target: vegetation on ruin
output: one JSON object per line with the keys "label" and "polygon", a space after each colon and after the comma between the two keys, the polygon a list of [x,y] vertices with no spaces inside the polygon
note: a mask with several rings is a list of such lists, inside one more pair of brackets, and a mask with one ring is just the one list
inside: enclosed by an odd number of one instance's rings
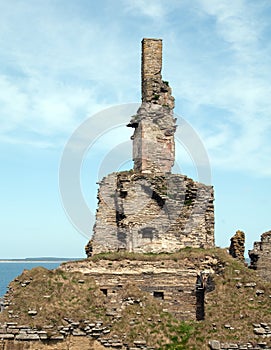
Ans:
{"label": "vegetation on ruin", "polygon": [[254,334],[253,329],[253,324],[270,323],[271,309],[271,282],[264,282],[261,278],[257,276],[255,271],[248,268],[241,262],[233,258],[227,254],[219,254],[223,260],[224,266],[222,273],[215,275],[214,281],[216,286],[215,290],[210,293],[206,293],[205,304],[205,320],[194,324],[195,328],[194,334],[191,338],[189,344],[198,348],[199,344],[203,342],[207,345],[209,340],[214,339],[227,343],[246,343],[249,341],[256,343],[264,340],[270,345],[270,338],[263,338]]}
{"label": "vegetation on ruin", "polygon": [[[194,261],[202,259],[206,256],[211,256],[214,258],[219,258],[225,255],[224,250],[215,248],[208,249],[200,248],[195,248],[187,247],[182,249],[175,253],[152,253],[154,252],[146,253],[132,253],[125,251],[114,252],[104,253],[100,253],[87,259],[93,261],[106,260],[113,261],[130,260],[135,261],[133,260],[142,261],[156,261],[171,260],[175,261],[185,259],[189,259],[190,261]],[[64,261],[63,265],[67,264]]]}
{"label": "vegetation on ruin", "polygon": [[[9,297],[11,304],[0,316],[0,323],[13,321],[40,329],[45,325],[51,325],[55,327],[66,324],[65,317],[81,323],[85,320],[95,321],[100,320],[111,329],[110,336],[116,335],[129,344],[138,339],[145,339],[150,346],[166,350],[180,349],[208,349],[208,341],[214,339],[224,342],[258,342],[262,339],[253,333],[253,323],[270,322],[271,308],[271,284],[263,282],[254,271],[249,269],[241,262],[232,258],[225,250],[217,248],[205,250],[205,249],[186,248],[176,253],[170,254],[135,254],[124,252],[97,255],[89,259],[93,261],[104,260],[110,262],[129,259],[134,260],[163,261],[167,260],[177,261],[186,259],[200,266],[201,261],[208,256],[218,260],[216,273],[214,277],[215,285],[215,290],[205,295],[205,320],[196,322],[184,322],[177,320],[171,315],[163,311],[163,304],[149,294],[141,291],[135,285],[129,284],[120,291],[122,300],[133,300],[137,302],[125,304],[119,312],[119,317],[115,318],[107,312],[108,304],[107,298],[96,285],[92,277],[73,272],[66,272],[60,269],[49,271],[41,267],[25,272],[11,283]],[[33,316],[29,315],[30,310],[37,310],[37,315]]]}

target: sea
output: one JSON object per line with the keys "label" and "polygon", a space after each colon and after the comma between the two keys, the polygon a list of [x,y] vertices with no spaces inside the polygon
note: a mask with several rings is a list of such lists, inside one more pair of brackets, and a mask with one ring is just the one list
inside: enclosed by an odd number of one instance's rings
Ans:
{"label": "sea", "polygon": [[13,261],[5,262],[7,261],[3,262],[0,262],[0,298],[2,298],[6,292],[9,284],[12,280],[21,274],[25,269],[29,270],[35,267],[41,266],[51,270],[56,268],[64,261],[48,261],[50,262],[44,261],[26,261],[28,262],[23,261],[17,262],[19,261]]}

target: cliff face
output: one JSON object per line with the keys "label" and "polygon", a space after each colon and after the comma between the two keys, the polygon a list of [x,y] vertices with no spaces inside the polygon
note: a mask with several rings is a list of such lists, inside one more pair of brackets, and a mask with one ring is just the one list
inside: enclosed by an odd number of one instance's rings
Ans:
{"label": "cliff face", "polygon": [[128,172],[113,173],[103,178],[99,185],[98,200],[99,200],[93,237],[86,247],[87,256],[104,252],[110,252],[124,250],[131,252],[175,252],[184,247],[202,247],[206,248],[214,246],[214,196],[212,187],[194,181],[183,175],[170,174],[175,158],[175,147],[174,134],[176,130],[176,120],[173,115],[174,101],[169,84],[162,80],[161,72],[162,66],[162,41],[158,39],[142,39],[142,104],[137,113],[131,120],[128,126],[134,128],[133,141],[133,151],[134,169]]}

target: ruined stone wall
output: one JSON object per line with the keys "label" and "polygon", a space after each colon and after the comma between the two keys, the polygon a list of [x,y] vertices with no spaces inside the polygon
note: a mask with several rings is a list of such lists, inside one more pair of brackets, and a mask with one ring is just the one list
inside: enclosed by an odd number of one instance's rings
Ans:
{"label": "ruined stone wall", "polygon": [[171,95],[171,89],[167,81],[163,81],[161,73],[162,67],[162,39],[150,39],[146,38],[142,40],[142,59],[141,66],[142,74],[141,78],[142,88],[142,102],[151,102],[155,104],[160,104],[160,105],[169,107],[172,110],[174,107],[174,99]]}
{"label": "ruined stone wall", "polygon": [[235,235],[231,238],[231,244],[229,248],[229,252],[232,257],[244,262],[245,260],[244,254],[245,252],[245,233],[242,231],[238,230]]}
{"label": "ruined stone wall", "polygon": [[162,66],[162,39],[146,39],[146,38],[142,40],[142,57],[141,68],[142,74],[141,78],[142,84],[142,98],[143,102],[147,96],[152,95],[152,87],[148,92],[148,82],[154,79],[161,80],[162,78],[161,74]]}
{"label": "ruined stone wall", "polygon": [[132,171],[123,172],[110,174],[101,181],[98,195],[99,201],[99,207],[96,214],[96,222],[94,228],[94,234],[92,242],[92,254],[124,250],[143,253],[150,252],[174,252],[185,247],[203,247],[208,248],[214,246],[214,225],[213,188],[194,181],[183,175],[175,174],[169,174],[165,176],[139,174]]}
{"label": "ruined stone wall", "polygon": [[87,256],[104,252],[123,250],[134,252],[174,252],[185,247],[204,247],[208,248],[214,246],[214,223],[213,188],[196,182],[183,175],[175,175],[170,173],[175,159],[175,149],[174,134],[176,130],[176,120],[173,115],[174,101],[169,84],[162,80],[161,72],[162,64],[162,41],[158,39],[142,39],[142,105],[127,126],[134,128],[133,141],[133,151],[134,169],[129,172],[114,173],[107,176],[101,181],[98,197],[99,201],[93,238],[86,247]]}
{"label": "ruined stone wall", "polygon": [[55,341],[57,340],[51,340],[43,341],[38,339],[34,340],[27,339],[23,340],[7,340],[2,334],[3,341],[0,340],[0,349],[3,350],[62,350],[66,349],[71,350],[88,350],[92,349],[98,350],[102,350],[106,349],[110,350],[110,348],[106,348],[102,346],[99,342],[89,337],[83,336],[70,336],[66,339]]}
{"label": "ruined stone wall", "polygon": [[251,260],[251,265],[249,266],[253,269],[257,270],[257,274],[267,281],[271,281],[271,231],[270,231],[263,233],[261,236],[261,241],[259,242],[254,242],[254,245],[253,250],[249,250],[249,256]]}
{"label": "ruined stone wall", "polygon": [[267,346],[267,343],[264,341],[259,339],[258,342],[252,341],[250,340],[252,339],[248,339],[248,341],[243,343],[237,343],[233,340],[232,342],[221,342],[217,340],[213,340],[209,341],[208,345],[210,350],[231,350],[235,349],[236,350],[259,350],[263,349],[267,350],[271,350],[270,346]]}
{"label": "ruined stone wall", "polygon": [[[198,263],[193,263],[187,259],[183,261],[165,260],[154,261],[138,260],[126,260],[116,261],[100,260],[95,262],[91,261],[83,261],[79,263],[68,262],[60,267],[67,271],[79,271],[94,278],[96,283],[107,297],[110,301],[107,314],[117,318],[122,307],[122,295],[127,283],[136,285],[141,291],[149,293],[163,305],[163,309],[169,312],[179,319],[184,320],[204,319],[204,293],[212,291],[214,288],[212,277],[217,264],[217,260],[209,256],[207,256]],[[203,286],[203,274],[206,276],[205,281]]]}
{"label": "ruined stone wall", "polygon": [[127,125],[135,129],[133,137],[133,151],[134,169],[136,172],[153,173],[162,173],[171,172],[171,169],[174,164],[175,152],[174,134],[176,130],[176,121],[173,115],[174,99],[171,94],[171,89],[168,83],[163,81],[161,73],[162,65],[162,40],[158,39],[143,39],[142,44],[142,104],[137,113]]}
{"label": "ruined stone wall", "polygon": [[176,130],[176,121],[169,109],[158,104],[147,103],[143,103],[136,114],[132,119],[128,125],[135,128],[133,138],[133,153],[134,169],[136,172],[149,173],[161,173],[163,174],[171,172],[172,166],[174,165],[175,151],[174,134]]}

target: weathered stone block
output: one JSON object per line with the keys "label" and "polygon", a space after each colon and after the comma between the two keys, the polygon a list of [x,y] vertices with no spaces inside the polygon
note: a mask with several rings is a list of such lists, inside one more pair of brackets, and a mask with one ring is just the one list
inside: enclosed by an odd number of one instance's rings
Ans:
{"label": "weathered stone block", "polygon": [[0,334],[0,339],[9,340],[15,339],[14,338],[14,334]]}
{"label": "weathered stone block", "polygon": [[40,339],[38,334],[33,334],[21,333],[15,336],[16,341],[17,340],[23,340],[27,341],[34,340],[38,340]]}
{"label": "weathered stone block", "polygon": [[209,346],[211,350],[219,350],[221,349],[220,344],[220,342],[216,340],[210,340],[209,342]]}
{"label": "weathered stone block", "polygon": [[237,259],[241,261],[244,261],[245,243],[245,235],[243,231],[238,230],[235,235],[231,238],[231,244],[229,249],[229,253],[233,256],[232,257]]}

